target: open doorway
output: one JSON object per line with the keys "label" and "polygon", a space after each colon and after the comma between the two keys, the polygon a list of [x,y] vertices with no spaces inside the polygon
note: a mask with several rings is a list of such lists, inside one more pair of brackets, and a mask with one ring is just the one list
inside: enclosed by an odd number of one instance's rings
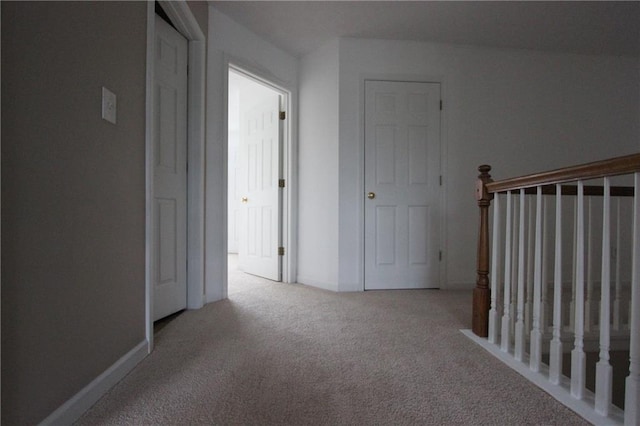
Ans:
{"label": "open doorway", "polygon": [[230,67],[228,79],[228,208],[228,294],[267,284],[264,280],[275,282],[283,281],[283,262],[286,255],[283,236],[287,225],[283,209],[285,194],[285,170],[284,151],[286,135],[286,94],[269,83],[236,68]]}

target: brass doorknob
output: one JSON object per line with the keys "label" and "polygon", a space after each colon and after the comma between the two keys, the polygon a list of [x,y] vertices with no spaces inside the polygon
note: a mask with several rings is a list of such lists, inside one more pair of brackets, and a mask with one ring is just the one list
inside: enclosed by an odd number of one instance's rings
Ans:
{"label": "brass doorknob", "polygon": [[248,202],[248,198],[246,197],[242,197],[241,200],[242,203],[246,203]]}
{"label": "brass doorknob", "polygon": [[367,197],[370,199],[374,199],[376,196],[377,195],[373,192],[368,192]]}

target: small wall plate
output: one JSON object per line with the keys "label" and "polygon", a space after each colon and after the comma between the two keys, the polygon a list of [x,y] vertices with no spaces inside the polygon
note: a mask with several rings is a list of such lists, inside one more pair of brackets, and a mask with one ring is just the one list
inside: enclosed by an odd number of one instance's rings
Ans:
{"label": "small wall plate", "polygon": [[102,87],[102,118],[107,121],[116,124],[116,95],[105,87]]}

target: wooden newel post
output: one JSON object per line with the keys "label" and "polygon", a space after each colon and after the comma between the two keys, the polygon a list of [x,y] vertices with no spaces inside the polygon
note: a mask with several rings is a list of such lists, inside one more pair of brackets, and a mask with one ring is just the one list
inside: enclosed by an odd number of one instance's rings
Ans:
{"label": "wooden newel post", "polygon": [[481,165],[478,169],[480,174],[476,183],[476,197],[480,211],[480,222],[478,240],[477,267],[477,273],[476,286],[473,293],[473,306],[472,331],[477,335],[481,337],[488,337],[488,324],[490,305],[489,270],[489,208],[493,195],[487,191],[486,184],[492,182],[489,172],[492,168],[488,165]]}

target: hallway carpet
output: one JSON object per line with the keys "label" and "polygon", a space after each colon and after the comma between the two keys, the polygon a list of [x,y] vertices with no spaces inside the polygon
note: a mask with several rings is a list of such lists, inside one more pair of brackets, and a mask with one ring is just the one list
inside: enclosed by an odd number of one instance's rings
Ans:
{"label": "hallway carpet", "polygon": [[230,293],[230,299],[210,304],[199,310],[184,312],[156,333],[155,350],[78,421],[77,425],[281,425],[571,425],[586,424],[582,419],[468,339],[458,329],[470,327],[471,292],[429,290],[383,291],[339,294],[295,284],[281,284],[244,275],[245,285]]}

